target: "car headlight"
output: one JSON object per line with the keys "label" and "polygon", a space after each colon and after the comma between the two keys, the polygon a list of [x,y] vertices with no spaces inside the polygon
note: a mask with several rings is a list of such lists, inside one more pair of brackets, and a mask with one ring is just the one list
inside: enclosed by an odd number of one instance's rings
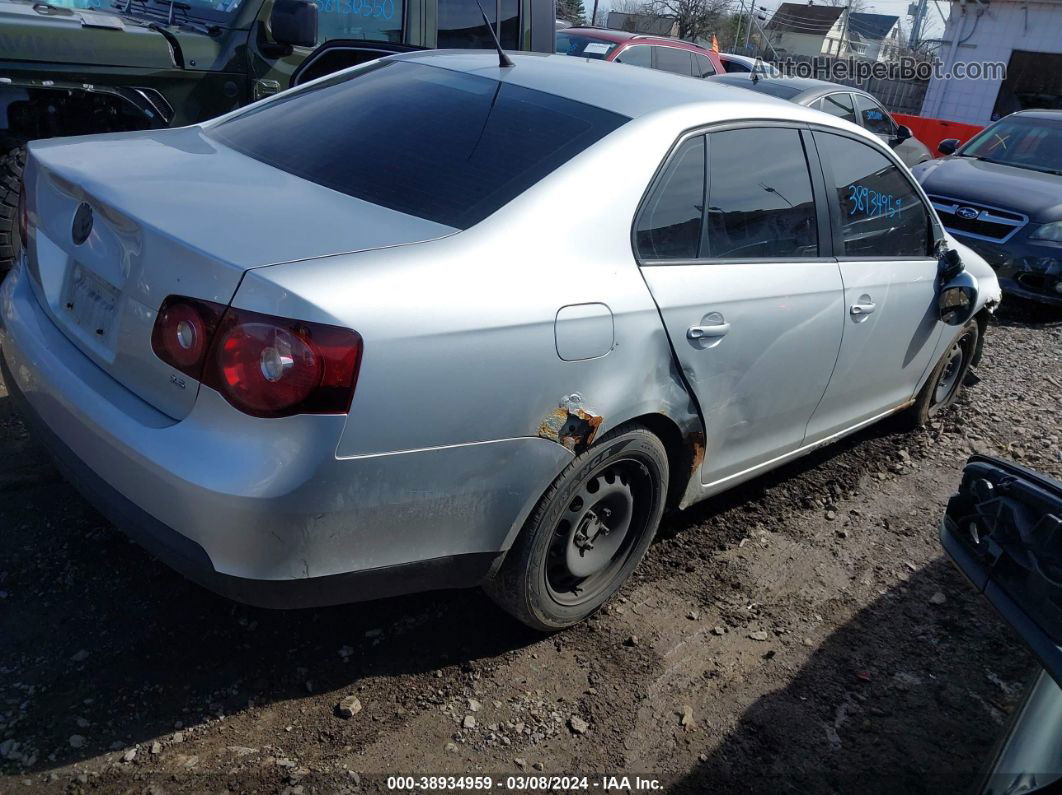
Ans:
{"label": "car headlight", "polygon": [[1062,243],[1062,221],[1057,221],[1042,225],[1029,235],[1029,240],[1039,240]]}

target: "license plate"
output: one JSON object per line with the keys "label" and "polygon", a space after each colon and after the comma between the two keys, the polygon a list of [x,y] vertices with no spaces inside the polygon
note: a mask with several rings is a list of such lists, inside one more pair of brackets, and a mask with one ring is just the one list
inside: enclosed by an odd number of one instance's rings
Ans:
{"label": "license plate", "polygon": [[64,301],[65,310],[75,323],[87,333],[99,339],[105,339],[109,336],[117,310],[120,291],[105,280],[76,263],[69,280]]}

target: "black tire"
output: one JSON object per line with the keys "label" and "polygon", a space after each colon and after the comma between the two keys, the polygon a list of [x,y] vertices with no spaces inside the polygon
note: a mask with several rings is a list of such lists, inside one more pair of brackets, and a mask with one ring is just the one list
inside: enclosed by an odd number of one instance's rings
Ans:
{"label": "black tire", "polygon": [[660,439],[641,426],[627,425],[608,433],[570,463],[540,499],[498,572],[484,587],[495,603],[525,624],[543,632],[571,626],[597,611],[615,594],[641,560],[657,531],[665,505],[669,466],[666,449]]}
{"label": "black tire", "polygon": [[931,373],[910,411],[912,424],[918,427],[925,426],[933,416],[943,411],[953,404],[960,392],[969,371],[978,346],[979,328],[976,320],[970,320],[955,338]]}
{"label": "black tire", "polygon": [[18,204],[26,151],[24,147],[17,147],[0,157],[0,278],[2,278],[12,266],[19,245],[18,230]]}

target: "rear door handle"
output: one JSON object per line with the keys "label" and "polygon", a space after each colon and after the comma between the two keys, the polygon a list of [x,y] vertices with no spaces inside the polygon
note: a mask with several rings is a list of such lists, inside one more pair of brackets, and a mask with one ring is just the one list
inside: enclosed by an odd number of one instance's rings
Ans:
{"label": "rear door handle", "polygon": [[876,310],[876,304],[873,302],[862,302],[851,305],[850,312],[853,316],[863,316],[871,314]]}
{"label": "rear door handle", "polygon": [[709,338],[719,338],[724,336],[730,331],[730,324],[726,322],[709,325],[697,325],[689,327],[687,334],[688,339],[693,340],[699,340]]}

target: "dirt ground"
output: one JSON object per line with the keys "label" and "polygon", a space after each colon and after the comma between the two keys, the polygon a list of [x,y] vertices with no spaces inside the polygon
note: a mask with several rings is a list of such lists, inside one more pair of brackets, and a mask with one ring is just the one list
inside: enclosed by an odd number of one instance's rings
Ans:
{"label": "dirt ground", "polygon": [[[323,610],[273,612],[242,607],[199,589],[145,555],[87,506],[42,457],[0,390],[0,778],[2,791],[281,792],[388,791],[387,774],[440,775],[586,775],[592,791],[604,775],[642,776],[673,792],[958,791],[971,786],[1034,666],[1029,656],[942,556],[936,525],[971,450],[1003,455],[1056,476],[1062,475],[1062,314],[1014,302],[990,327],[980,378],[956,407],[929,429],[906,433],[894,421],[880,425],[703,505],[666,518],[658,540],[620,599],[580,627],[546,638],[517,626],[476,591],[431,594]],[[362,709],[346,720],[334,708],[347,695],[356,695]]]}

